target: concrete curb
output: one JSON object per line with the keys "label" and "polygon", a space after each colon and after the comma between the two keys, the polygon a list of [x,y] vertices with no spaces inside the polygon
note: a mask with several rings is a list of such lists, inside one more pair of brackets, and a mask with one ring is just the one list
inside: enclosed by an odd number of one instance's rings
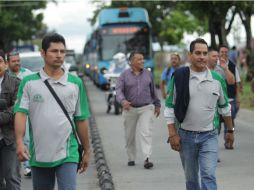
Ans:
{"label": "concrete curb", "polygon": [[[94,155],[95,165],[96,163],[97,176],[99,180],[99,183],[101,190],[115,190],[112,176],[109,168],[106,161],[105,156],[102,145],[101,140],[98,129],[96,123],[96,121],[93,115],[92,106],[90,105],[89,92],[86,90],[89,102],[90,108],[91,116],[89,119],[89,126],[91,137],[91,141],[93,149]],[[84,81],[84,85],[86,89],[86,85]]]}

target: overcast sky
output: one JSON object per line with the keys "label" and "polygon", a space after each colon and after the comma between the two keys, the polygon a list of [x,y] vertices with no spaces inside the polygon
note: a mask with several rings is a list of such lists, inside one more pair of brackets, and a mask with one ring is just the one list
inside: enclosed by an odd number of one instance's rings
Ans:
{"label": "overcast sky", "polygon": [[47,8],[43,11],[44,15],[44,23],[48,25],[49,31],[53,29],[64,36],[66,40],[67,48],[70,49],[75,49],[78,54],[82,52],[87,35],[91,32],[91,27],[87,19],[92,17],[94,8],[91,3],[87,0],[66,0],[64,1],[59,1],[57,4],[53,3],[48,3]]}

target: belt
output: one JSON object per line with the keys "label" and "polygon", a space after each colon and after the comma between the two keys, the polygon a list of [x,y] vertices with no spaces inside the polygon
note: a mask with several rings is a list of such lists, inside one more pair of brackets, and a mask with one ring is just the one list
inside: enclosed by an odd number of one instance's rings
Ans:
{"label": "belt", "polygon": [[149,103],[141,105],[131,105],[131,107],[136,108],[144,107],[145,106],[149,105]]}
{"label": "belt", "polygon": [[198,134],[211,132],[217,129],[214,129],[206,131],[193,131],[187,130],[180,128],[179,129],[185,132],[193,133],[197,134],[196,133]]}

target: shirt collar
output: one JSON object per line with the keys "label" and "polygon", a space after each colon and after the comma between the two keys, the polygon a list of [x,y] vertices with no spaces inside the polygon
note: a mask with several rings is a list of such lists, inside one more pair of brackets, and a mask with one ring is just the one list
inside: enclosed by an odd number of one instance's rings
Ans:
{"label": "shirt collar", "polygon": [[[213,78],[211,72],[208,68],[207,66],[207,69],[203,72],[205,72],[205,76],[204,77],[201,81],[207,81],[205,80],[209,81],[213,81]],[[193,72],[190,68],[190,79],[196,77],[195,72]]]}
{"label": "shirt collar", "polygon": [[[132,67],[130,67],[131,72],[134,73],[134,71]],[[142,73],[143,73],[144,69],[144,68],[139,72]]]}
{"label": "shirt collar", "polygon": [[52,79],[51,77],[47,75],[47,74],[42,67],[41,70],[39,72],[41,79],[44,81],[48,79],[52,81],[54,82],[52,83],[59,83],[65,85],[67,85],[68,76],[68,72],[65,72],[67,71],[63,68],[62,68],[64,71],[64,75],[62,76],[57,80]]}

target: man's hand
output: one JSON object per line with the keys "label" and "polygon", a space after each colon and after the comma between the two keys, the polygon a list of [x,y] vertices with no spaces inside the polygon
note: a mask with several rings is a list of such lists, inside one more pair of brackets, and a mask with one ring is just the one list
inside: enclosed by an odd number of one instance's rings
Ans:
{"label": "man's hand", "polygon": [[16,151],[16,153],[18,160],[22,162],[25,161],[29,160],[30,156],[29,152],[27,148],[23,143],[22,141],[21,143],[17,144]]}
{"label": "man's hand", "polygon": [[156,116],[157,118],[160,114],[160,107],[155,107],[154,113]]}
{"label": "man's hand", "polygon": [[80,163],[78,172],[81,174],[82,173],[87,170],[89,164],[90,158],[90,150],[87,151],[83,154],[81,163]]}
{"label": "man's hand", "polygon": [[234,133],[226,133],[225,140],[225,142],[228,148],[232,148],[233,150],[234,137]]}
{"label": "man's hand", "polygon": [[228,65],[226,64],[226,60],[222,58],[220,58],[219,63],[220,61],[220,66],[224,69],[222,70],[227,70],[228,69]]}
{"label": "man's hand", "polygon": [[171,135],[169,138],[169,142],[171,146],[171,150],[172,149],[179,152],[181,149],[180,138],[178,134],[173,134],[175,135]]}
{"label": "man's hand", "polygon": [[181,150],[180,137],[177,133],[177,131],[175,127],[175,124],[168,124],[168,128],[169,136],[168,141],[169,139],[168,144],[169,142],[171,146],[171,150],[172,149],[176,151],[180,151]]}
{"label": "man's hand", "polygon": [[123,109],[128,110],[129,110],[130,106],[131,103],[129,101],[125,100],[123,100],[121,104],[122,104]]}

